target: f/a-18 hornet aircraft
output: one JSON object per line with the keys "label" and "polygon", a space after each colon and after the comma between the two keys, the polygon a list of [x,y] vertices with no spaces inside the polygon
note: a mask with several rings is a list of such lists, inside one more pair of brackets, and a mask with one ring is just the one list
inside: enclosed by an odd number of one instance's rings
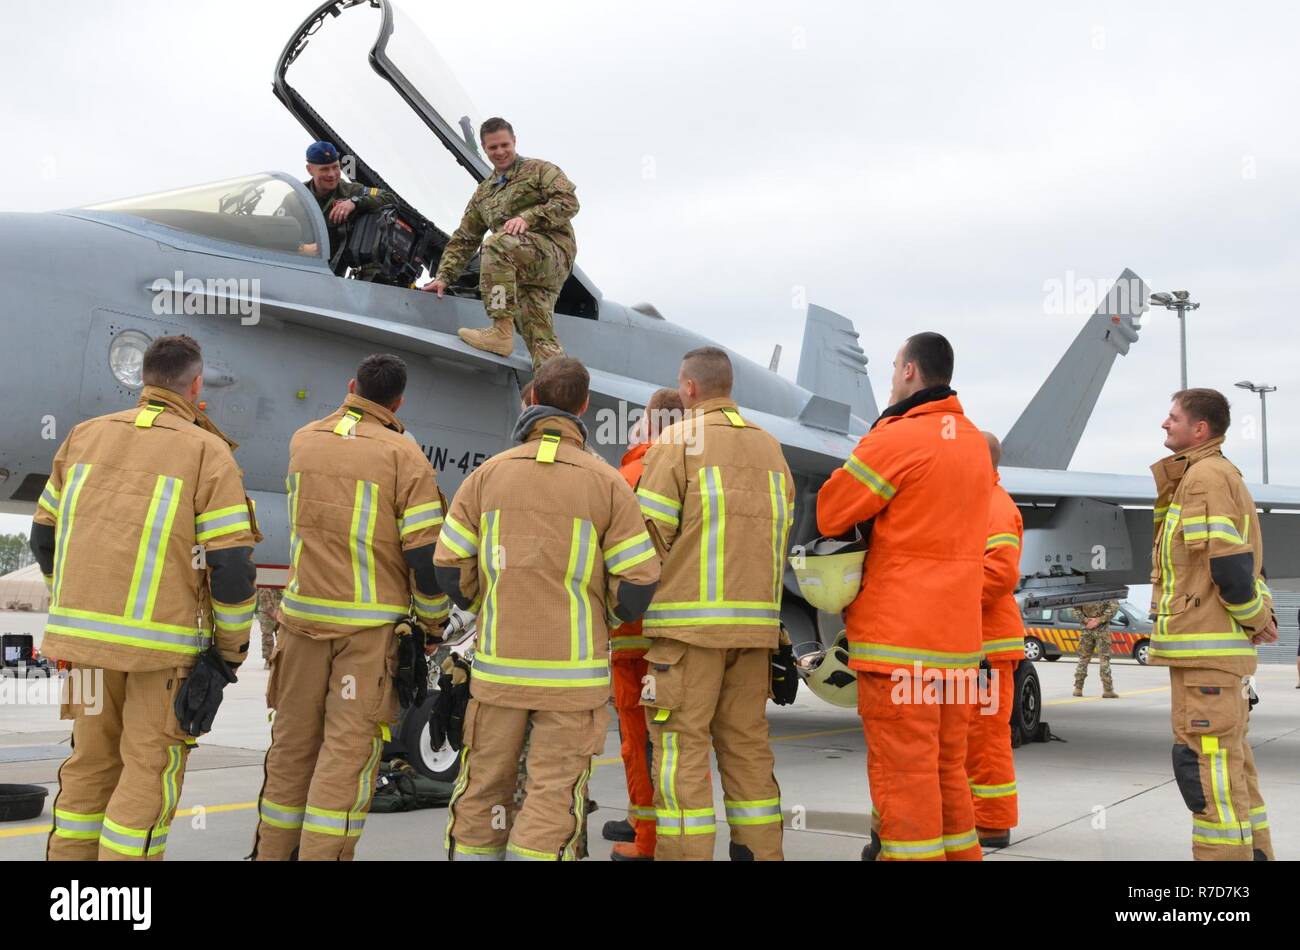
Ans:
{"label": "f/a-18 hornet aircraft", "polygon": [[[522,348],[504,358],[468,347],[456,330],[485,324],[475,263],[443,300],[411,288],[441,254],[470,189],[491,172],[476,140],[479,116],[428,40],[389,0],[331,0],[313,11],[291,38],[276,64],[273,92],[313,139],[335,142],[349,178],[397,194],[397,209],[350,228],[334,248],[318,205],[299,179],[276,171],[40,215],[0,214],[0,273],[8,295],[0,334],[27,344],[6,350],[4,371],[13,392],[38,413],[0,413],[0,511],[31,513],[45,483],[54,449],[47,423],[55,419],[60,434],[85,419],[135,403],[144,349],[158,336],[185,332],[200,341],[205,355],[205,409],[234,440],[266,541],[257,548],[260,585],[284,586],[289,532],[284,484],[289,438],[297,428],[334,410],[361,356],[379,349],[401,355],[412,369],[402,418],[430,460],[448,497],[477,465],[508,446],[530,364]],[[1126,584],[1148,581],[1153,485],[1148,477],[1066,471],[1112,365],[1137,340],[1148,288],[1127,269],[1006,437],[1002,479],[1026,516],[1022,597],[1034,604],[1069,604],[1123,594]],[[746,415],[781,441],[796,480],[795,545],[816,536],[815,493],[878,415],[858,334],[850,319],[815,305],[808,308],[796,383],[733,352],[736,397]],[[616,463],[632,420],[656,388],[674,383],[682,354],[713,341],[665,318],[650,304],[627,306],[606,299],[582,269],[575,269],[560,295],[554,324],[560,340],[591,371],[592,399],[588,422],[599,451]],[[1300,489],[1257,485],[1273,576],[1300,576],[1299,522],[1283,511],[1300,509]],[[803,651],[833,649],[844,624],[809,607],[788,572],[782,618]],[[1025,681],[1025,726],[1036,714],[1037,683]],[[352,277],[365,264],[368,281]]]}

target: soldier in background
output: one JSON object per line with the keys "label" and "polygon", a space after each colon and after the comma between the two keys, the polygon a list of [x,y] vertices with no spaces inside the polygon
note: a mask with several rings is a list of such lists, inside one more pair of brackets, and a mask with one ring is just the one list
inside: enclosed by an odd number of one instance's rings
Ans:
{"label": "soldier in background", "polygon": [[265,668],[270,669],[270,661],[274,650],[276,633],[279,626],[278,612],[283,594],[281,589],[259,588],[257,593],[258,623],[261,631],[262,653]]}
{"label": "soldier in background", "polygon": [[1080,635],[1079,656],[1075,677],[1074,697],[1081,697],[1089,663],[1094,652],[1098,655],[1104,698],[1120,698],[1114,690],[1110,664],[1112,649],[1112,641],[1109,624],[1120,608],[1118,602],[1111,600],[1083,605],[1078,608],[1083,618],[1085,628]]}
{"label": "soldier in background", "polygon": [[491,118],[480,129],[482,147],[495,166],[490,176],[480,184],[469,201],[461,224],[444,249],[434,280],[423,288],[442,297],[447,287],[460,276],[481,242],[480,293],[488,316],[494,321],[490,329],[459,329],[460,337],[475,348],[503,356],[513,354],[513,330],[518,327],[532,358],[534,372],[549,358],[565,355],[553,330],[553,310],[576,257],[576,238],[570,221],[580,210],[574,186],[557,166],[545,161],[518,156],[513,127],[503,118]]}

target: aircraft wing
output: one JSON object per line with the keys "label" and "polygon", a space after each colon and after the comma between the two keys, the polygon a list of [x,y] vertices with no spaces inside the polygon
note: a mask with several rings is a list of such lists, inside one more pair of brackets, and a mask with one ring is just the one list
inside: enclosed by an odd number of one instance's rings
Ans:
{"label": "aircraft wing", "polygon": [[[1153,506],[1155,496],[1154,480],[1148,475],[1129,475],[1004,467],[1000,471],[1003,486],[1018,502],[1049,501],[1065,498],[1089,498],[1118,505]],[[1295,487],[1253,484],[1248,486],[1257,505],[1266,508],[1300,511],[1300,488]]]}

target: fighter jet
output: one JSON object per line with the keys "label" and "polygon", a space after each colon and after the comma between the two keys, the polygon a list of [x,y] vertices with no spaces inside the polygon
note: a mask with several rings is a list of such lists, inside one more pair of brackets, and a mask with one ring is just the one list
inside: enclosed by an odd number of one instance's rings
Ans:
{"label": "fighter jet", "polygon": [[[292,36],[275,66],[273,92],[313,139],[336,143],[350,179],[397,193],[398,208],[352,225],[339,247],[331,247],[325,220],[303,182],[272,171],[87,207],[35,215],[0,214],[0,278],[8,296],[3,315],[4,363],[11,403],[0,416],[0,511],[31,513],[47,479],[53,452],[71,427],[82,420],[135,404],[144,350],[155,337],[187,332],[204,347],[206,410],[234,440],[265,540],[257,549],[260,585],[284,586],[288,571],[287,446],[294,430],[335,410],[360,358],[376,350],[399,354],[412,369],[402,418],[432,464],[448,497],[481,462],[507,447],[531,365],[521,346],[505,359],[468,347],[455,331],[486,323],[473,268],[442,300],[411,287],[440,256],[469,190],[491,171],[476,145],[477,115],[427,38],[387,0],[331,0],[315,10]],[[1137,341],[1148,294],[1145,284],[1127,269],[1007,436],[1002,478],[1025,513],[1024,596],[1047,606],[1124,595],[1124,584],[1148,581],[1154,487],[1148,477],[1066,471],[1115,358]],[[815,305],[809,306],[796,383],[733,352],[735,394],[746,416],[781,440],[796,481],[795,545],[814,539],[816,492],[878,416],[859,335],[850,319]],[[714,341],[669,320],[648,303],[628,307],[605,298],[587,275],[576,268],[559,297],[555,322],[560,341],[592,372],[592,402],[587,421],[598,449],[616,463],[639,411],[656,388],[674,383],[682,354]],[[1300,488],[1250,486],[1262,507],[1272,576],[1300,576],[1300,522],[1282,512],[1300,510]],[[782,611],[784,623],[804,650],[832,649],[844,626],[839,618],[817,613],[801,598],[790,571]],[[1036,681],[1026,672],[1023,708],[1036,717]],[[432,751],[428,771],[445,776],[455,760]],[[347,276],[366,264],[378,273],[373,281]]]}

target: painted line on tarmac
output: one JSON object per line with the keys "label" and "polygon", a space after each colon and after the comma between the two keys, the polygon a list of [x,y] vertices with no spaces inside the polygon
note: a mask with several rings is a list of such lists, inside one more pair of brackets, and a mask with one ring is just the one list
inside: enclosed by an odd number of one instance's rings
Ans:
{"label": "painted line on tarmac", "polygon": [[[1090,697],[1073,697],[1043,702],[1043,706],[1058,706],[1083,703],[1097,702],[1102,700],[1102,696],[1094,696]],[[1170,691],[1169,685],[1168,686],[1126,692],[1119,695],[1123,698]]]}

